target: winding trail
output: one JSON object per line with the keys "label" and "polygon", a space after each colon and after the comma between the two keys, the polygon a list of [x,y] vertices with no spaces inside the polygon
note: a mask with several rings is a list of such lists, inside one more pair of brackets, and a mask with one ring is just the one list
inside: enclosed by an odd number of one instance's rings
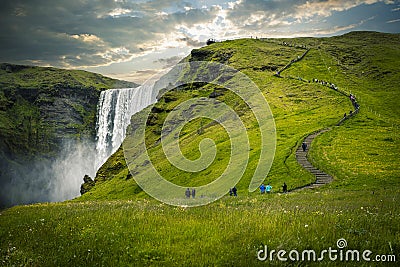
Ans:
{"label": "winding trail", "polygon": [[[307,136],[303,141],[307,144],[307,148],[305,152],[300,144],[295,153],[297,162],[305,169],[315,176],[316,180],[310,184],[292,189],[287,192],[293,192],[305,189],[311,189],[319,187],[327,184],[333,182],[333,177],[312,165],[312,164],[307,158],[308,150],[314,138],[323,133],[327,132],[331,130],[331,128],[327,128],[318,131]],[[359,111],[359,106],[355,104],[357,103],[352,101],[353,106],[356,110],[352,113],[344,116],[335,126],[340,126],[344,121],[356,115]],[[292,64],[297,62],[305,57],[305,55],[309,52],[310,48],[309,47],[305,53],[297,59],[293,60],[287,65],[282,69],[275,74],[275,76],[280,77],[281,72],[289,68]],[[336,88],[335,90],[340,93],[346,96],[350,96],[345,92],[341,91]]]}

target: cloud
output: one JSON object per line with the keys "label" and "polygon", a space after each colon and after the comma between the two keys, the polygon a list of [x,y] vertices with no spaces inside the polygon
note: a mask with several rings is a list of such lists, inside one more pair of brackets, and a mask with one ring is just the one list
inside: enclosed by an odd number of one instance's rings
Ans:
{"label": "cloud", "polygon": [[316,20],[320,21],[324,18],[330,17],[334,13],[346,11],[361,5],[370,5],[381,2],[389,4],[393,1],[385,0],[305,0],[295,1],[284,0],[280,1],[274,0],[247,0],[236,4],[231,10],[228,10],[228,19],[235,23],[235,26],[242,25],[250,29],[257,30],[267,27],[270,29],[275,29],[285,27],[292,25],[296,25],[307,23]]}
{"label": "cloud", "polygon": [[[343,14],[361,6],[370,6],[374,4],[391,5],[388,11],[392,14],[399,8],[394,1],[384,0],[301,0],[297,1],[281,0],[211,0],[207,1],[185,0],[142,0],[132,1],[112,0],[90,1],[74,0],[64,1],[38,0],[3,0],[0,12],[0,23],[2,27],[0,34],[0,60],[15,63],[50,65],[59,67],[76,68],[103,66],[110,66],[115,63],[130,62],[137,58],[158,54],[160,58],[172,57],[167,50],[180,49],[187,52],[189,48],[202,46],[208,38],[225,39],[262,35],[261,34],[294,36],[304,33],[310,35],[326,32],[334,33],[358,28],[361,17],[353,18],[348,13],[346,19],[333,19],[339,14]],[[396,20],[393,16],[380,23],[393,31]],[[161,63],[155,57],[151,56],[151,62]]]}
{"label": "cloud", "polygon": [[120,8],[116,8],[111,11],[107,13],[107,15],[112,17],[117,18],[125,15],[130,14],[134,11],[130,9]]}
{"label": "cloud", "polygon": [[104,41],[95,35],[91,34],[74,34],[69,36],[77,40],[81,40],[83,42],[88,43],[92,43],[92,44],[96,43],[100,44],[104,44]]}
{"label": "cloud", "polygon": [[400,19],[394,19],[396,20],[392,20],[385,22],[388,23],[393,23],[400,22]]}
{"label": "cloud", "polygon": [[192,38],[186,36],[178,39],[176,40],[183,42],[188,46],[195,47],[205,46],[205,42],[202,42]]}
{"label": "cloud", "polygon": [[301,19],[307,19],[316,16],[322,17],[326,17],[331,16],[333,12],[339,12],[343,11],[348,10],[357,6],[364,4],[370,5],[381,1],[379,0],[345,0],[347,1],[341,0],[329,0],[327,1],[307,1],[303,4],[297,6],[295,13],[295,17]]}
{"label": "cloud", "polygon": [[165,58],[161,58],[153,62],[156,62],[154,63],[158,62],[162,64],[163,64],[164,67],[171,67],[178,63],[182,58],[183,57],[177,56],[171,56],[173,57]]}
{"label": "cloud", "polygon": [[[0,12],[0,21],[2,28],[0,35],[1,40],[0,59],[4,61],[20,63],[37,62],[61,67],[80,68],[87,66],[103,66],[118,62],[128,61],[133,58],[156,52],[166,48],[171,44],[199,46],[199,41],[192,37],[176,32],[176,25],[185,25],[189,27],[194,24],[201,24],[215,17],[213,9],[198,9],[191,7],[189,3],[178,1],[113,1],[109,0],[99,1],[85,1],[73,0],[65,2],[56,2],[49,0],[37,0],[29,1],[15,0],[13,1],[5,1]],[[156,16],[156,12],[161,12],[163,16]]]}
{"label": "cloud", "polygon": [[163,70],[157,69],[144,69],[146,70],[131,71],[133,72],[125,73],[114,74],[110,75],[113,76],[115,78],[124,80],[129,81],[136,82],[134,83],[142,84],[146,81],[151,78],[155,75],[157,75]]}

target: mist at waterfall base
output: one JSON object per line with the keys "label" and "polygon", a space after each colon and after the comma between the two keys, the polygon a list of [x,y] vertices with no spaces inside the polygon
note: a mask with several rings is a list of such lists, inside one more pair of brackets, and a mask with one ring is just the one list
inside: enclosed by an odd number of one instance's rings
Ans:
{"label": "mist at waterfall base", "polygon": [[1,185],[0,194],[0,206],[8,206],[41,202],[58,202],[74,198],[80,195],[80,187],[86,174],[93,178],[100,167],[120,146],[125,137],[126,129],[130,122],[131,116],[156,101],[156,93],[154,89],[154,78],[135,88],[113,89],[102,91],[99,100],[97,109],[96,140],[65,140],[61,146],[61,151],[54,159],[42,159],[35,162],[27,163],[22,166],[16,166],[16,170],[11,180]]}
{"label": "mist at waterfall base", "polygon": [[24,165],[14,167],[14,172],[10,180],[1,185],[0,194],[0,206],[6,207],[21,204],[27,204],[39,202],[55,202],[73,198],[78,195],[83,175],[87,173],[94,176],[95,172],[93,161],[93,156],[95,156],[94,142],[89,140],[66,140],[62,142],[60,152],[56,157],[51,159],[41,158],[31,162],[25,162]]}

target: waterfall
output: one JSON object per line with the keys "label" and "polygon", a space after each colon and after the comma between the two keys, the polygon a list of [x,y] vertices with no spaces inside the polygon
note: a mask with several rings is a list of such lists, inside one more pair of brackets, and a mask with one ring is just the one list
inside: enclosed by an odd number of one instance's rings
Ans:
{"label": "waterfall", "polygon": [[102,91],[99,100],[97,112],[96,133],[96,147],[97,155],[95,164],[96,169],[100,168],[101,166],[120,146],[125,137],[127,126],[130,124],[131,116],[156,101],[156,93],[154,89],[154,80],[149,80],[142,85],[136,88],[113,89]]}

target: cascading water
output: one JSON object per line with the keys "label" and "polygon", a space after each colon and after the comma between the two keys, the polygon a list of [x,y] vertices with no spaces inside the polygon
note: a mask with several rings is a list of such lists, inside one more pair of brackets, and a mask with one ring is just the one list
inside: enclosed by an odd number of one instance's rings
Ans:
{"label": "cascading water", "polygon": [[100,96],[97,114],[96,133],[96,147],[97,155],[95,165],[97,170],[120,146],[125,137],[127,126],[130,124],[131,116],[148,106],[156,101],[156,93],[154,89],[154,80],[149,80],[142,85],[136,88],[113,89],[102,91]]}

